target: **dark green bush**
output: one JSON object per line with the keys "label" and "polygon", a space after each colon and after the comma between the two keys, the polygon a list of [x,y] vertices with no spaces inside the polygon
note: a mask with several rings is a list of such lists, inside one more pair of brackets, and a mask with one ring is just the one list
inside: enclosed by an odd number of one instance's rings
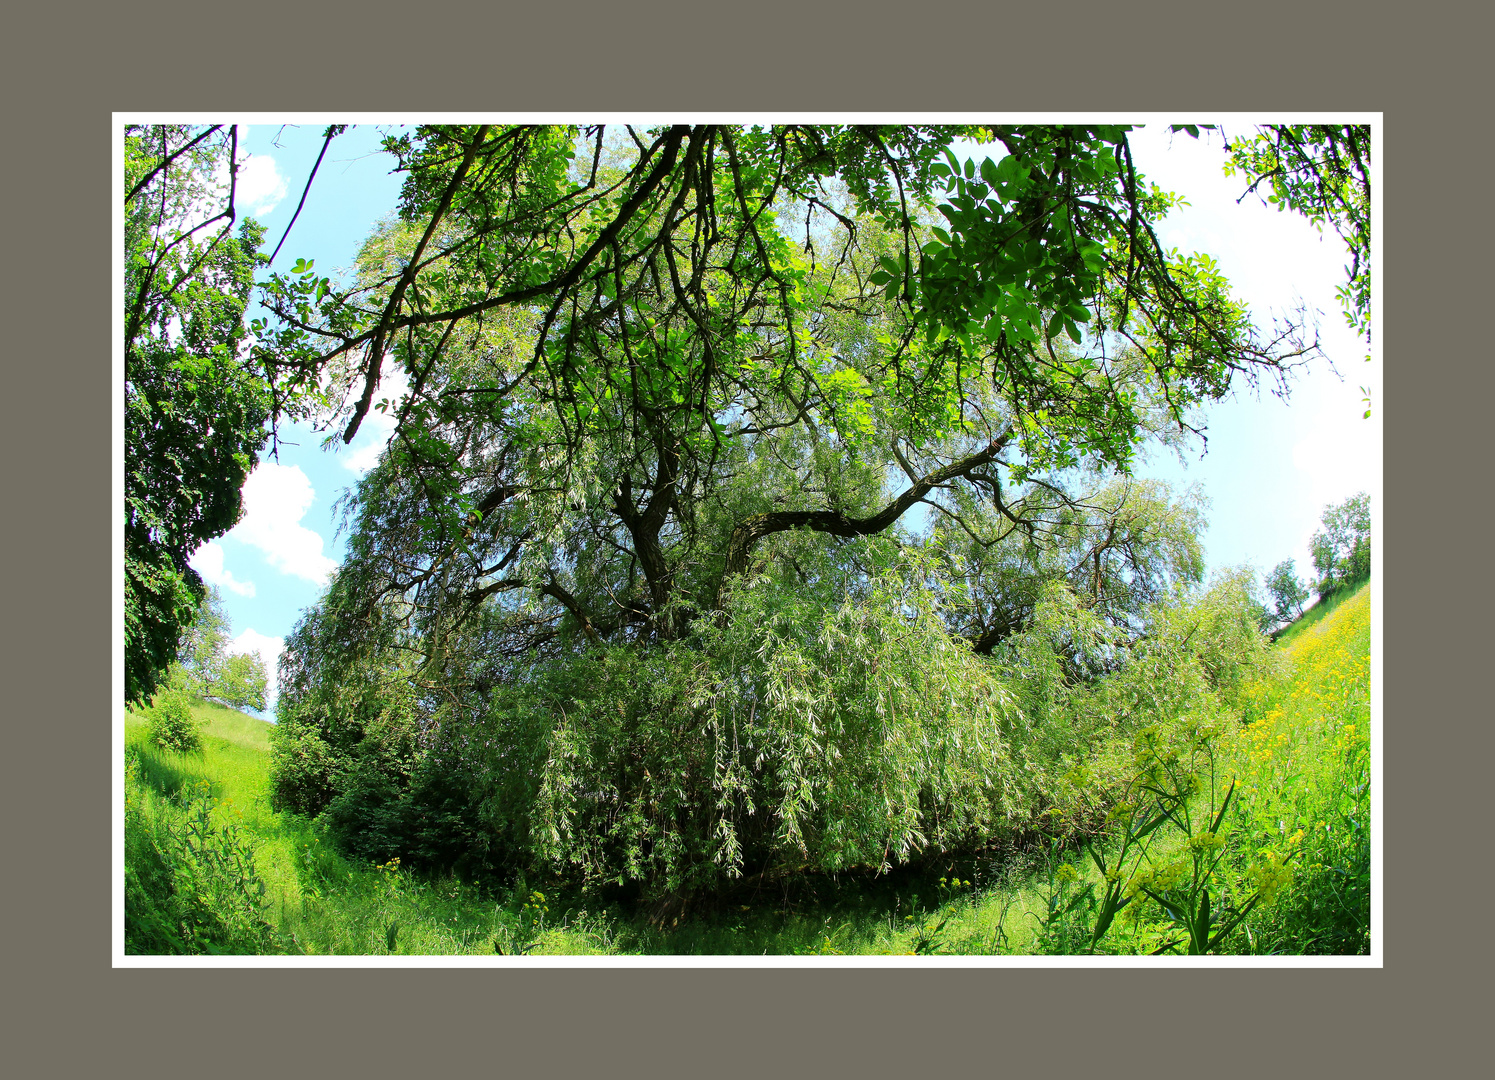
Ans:
{"label": "dark green bush", "polygon": [[272,808],[277,812],[288,811],[313,817],[325,809],[341,789],[342,777],[347,772],[348,760],[315,731],[288,723],[279,723],[272,729],[269,778]]}
{"label": "dark green bush", "polygon": [[384,863],[397,856],[405,867],[440,873],[457,871],[468,877],[493,877],[502,871],[502,861],[493,836],[479,817],[478,804],[467,778],[455,769],[438,767],[436,762],[427,758],[407,783],[389,775],[367,761],[348,778],[343,790],[330,800],[323,816],[337,849],[354,860]]}
{"label": "dark green bush", "polygon": [[299,806],[320,807],[339,848],[358,860],[442,869],[463,865],[559,876],[580,884],[636,886],[651,901],[719,891],[744,875],[884,871],[939,855],[970,854],[1044,834],[1071,836],[1099,827],[1129,776],[1131,736],[1145,725],[1177,725],[1231,702],[1266,649],[1240,575],[1193,599],[1176,598],[1145,613],[1146,630],[1138,640],[1099,619],[1067,588],[1056,584],[1040,602],[1032,627],[986,658],[949,633],[940,604],[957,587],[919,554],[898,551],[851,596],[819,597],[766,576],[738,584],[724,619],[699,619],[683,637],[662,644],[594,647],[535,662],[459,704],[422,703],[396,693],[397,668],[381,675],[366,656],[368,680],[339,700],[330,667],[293,692],[289,714],[303,718],[300,735],[279,732],[278,799],[306,789]]}

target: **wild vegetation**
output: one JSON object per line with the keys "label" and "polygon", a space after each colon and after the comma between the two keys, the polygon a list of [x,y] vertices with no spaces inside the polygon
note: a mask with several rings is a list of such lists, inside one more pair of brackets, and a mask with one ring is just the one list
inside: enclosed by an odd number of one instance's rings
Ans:
{"label": "wild vegetation", "polygon": [[[400,856],[340,854],[333,821],[270,809],[270,725],[208,702],[192,707],[204,735],[200,756],[161,751],[147,737],[149,714],[127,718],[126,935],[128,952],[348,954],[864,954],[945,953],[1019,955],[1212,951],[1239,954],[1365,953],[1370,947],[1369,587],[1363,586],[1315,608],[1214,702],[1222,711],[1140,731],[1110,762],[1124,795],[1102,817],[1092,813],[1079,772],[1069,775],[1065,810],[987,850],[876,874],[852,871],[754,880],[663,923],[617,889],[584,888],[552,878],[501,878],[418,869]],[[1139,677],[1126,695],[1149,685]]]}
{"label": "wild vegetation", "polygon": [[[350,441],[374,408],[395,420],[389,447],[345,503],[349,554],[287,641],[255,828],[225,817],[186,737],[131,745],[135,939],[183,949],[410,949],[441,909],[462,934],[418,940],[439,951],[534,949],[558,916],[608,950],[640,950],[756,897],[896,893],[886,946],[951,947],[951,920],[926,921],[930,899],[966,905],[1047,874],[1035,951],[1172,950],[1313,946],[1265,924],[1304,850],[1276,787],[1249,782],[1240,731],[1284,684],[1249,573],[1204,574],[1201,499],[1131,475],[1141,449],[1198,435],[1201,409],[1243,383],[1274,382],[1318,353],[1301,320],[1256,326],[1209,256],[1164,251],[1154,229],[1176,199],[1137,173],[1124,126],[421,127],[385,142],[406,182],[398,214],[379,224],[343,281],[302,261],[261,281],[266,312],[243,350],[242,297],[260,233],[196,242],[210,134],[152,127],[129,135],[133,319],[127,327],[128,699],[142,704],[171,679],[171,642],[199,694],[223,682],[180,645],[204,601],[185,553],[233,522],[247,456],[284,417],[311,418]],[[1294,205],[1367,186],[1365,170],[1307,186],[1318,158],[1232,148]],[[189,429],[217,380],[230,398],[201,461]],[[1321,581],[1348,581],[1328,519]],[[146,715],[181,731],[181,698],[166,694]],[[1361,146],[1294,130],[1294,148]],[[959,138],[987,143],[994,156],[958,156]],[[1000,917],[990,947],[1016,940]],[[482,896],[488,922],[462,915]]]}

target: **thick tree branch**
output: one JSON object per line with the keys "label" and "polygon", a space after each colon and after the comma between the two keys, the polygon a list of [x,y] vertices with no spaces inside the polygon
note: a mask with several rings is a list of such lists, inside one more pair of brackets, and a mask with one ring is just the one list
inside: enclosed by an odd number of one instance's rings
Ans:
{"label": "thick tree branch", "polygon": [[563,587],[552,575],[549,581],[538,590],[540,594],[549,596],[559,601],[575,618],[589,642],[595,645],[601,643],[601,637],[591,618],[576,597]]}
{"label": "thick tree branch", "polygon": [[412,254],[406,268],[388,302],[368,348],[363,392],[343,436],[344,444],[351,442],[368,411],[379,377],[385,341],[392,327],[391,322],[415,276],[424,250],[445,216],[489,129],[488,124],[479,127],[464,153],[463,158],[443,193],[424,234]]}
{"label": "thick tree branch", "polygon": [[852,518],[839,511],[780,511],[754,515],[739,522],[731,534],[722,583],[746,569],[750,552],[756,542],[766,536],[796,528],[806,528],[848,538],[876,534],[889,527],[936,486],[962,476],[991,462],[1002,450],[1012,435],[1008,431],[978,452],[926,475],[875,515],[863,518]]}

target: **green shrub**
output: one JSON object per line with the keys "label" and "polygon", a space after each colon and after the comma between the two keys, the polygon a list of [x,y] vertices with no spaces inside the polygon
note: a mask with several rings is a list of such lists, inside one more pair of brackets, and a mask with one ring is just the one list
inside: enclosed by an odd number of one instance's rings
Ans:
{"label": "green shrub", "polygon": [[422,760],[409,780],[391,775],[372,760],[361,763],[345,781],[344,789],[329,802],[323,818],[338,850],[355,861],[381,863],[397,858],[409,869],[438,873],[457,871],[467,878],[494,877],[504,869],[505,855],[478,813],[479,799],[470,788],[471,778],[458,763],[445,762],[435,755]]}
{"label": "green shrub", "polygon": [[408,663],[379,666],[363,656],[346,657],[326,649],[326,638],[333,633],[336,614],[313,609],[290,635],[280,668],[282,692],[277,707],[277,722],[271,736],[271,805],[311,817],[320,813],[364,771],[372,768],[402,784],[414,765],[417,726],[413,703],[415,692]]}
{"label": "green shrub", "polygon": [[343,775],[347,770],[347,760],[313,729],[282,722],[272,729],[269,772],[271,806],[276,812],[289,811],[313,817],[327,807],[341,789]]}
{"label": "green shrub", "polygon": [[124,846],[125,850],[124,907],[126,952],[133,954],[173,954],[187,951],[177,930],[176,892],[170,860],[165,852],[169,845],[169,837],[159,817],[151,812],[154,792],[141,781],[139,757],[132,751],[127,754],[126,767]]}
{"label": "green shrub", "polygon": [[190,703],[186,694],[178,690],[171,690],[161,695],[147,713],[148,735],[149,739],[163,749],[184,756],[190,754],[201,755],[202,743],[198,724],[192,715]]}
{"label": "green shrub", "polygon": [[1146,726],[1169,733],[1230,708],[1270,661],[1244,574],[1225,576],[1206,592],[1181,594],[1141,613],[1141,637],[1107,623],[1061,583],[1042,596],[1029,628],[984,657],[950,632],[946,605],[960,588],[928,554],[890,544],[873,548],[849,591],[828,561],[807,585],[766,574],[738,579],[723,616],[697,619],[680,638],[652,645],[590,647],[527,662],[458,703],[418,697],[397,656],[383,669],[376,650],[336,664],[298,645],[272,741],[274,805],[323,818],[333,841],[352,860],[482,876],[497,872],[559,877],[572,884],[620,886],[658,907],[727,888],[742,875],[875,874],[942,855],[969,855],[1057,836],[1067,843],[1098,832],[1134,776],[1133,736]]}
{"label": "green shrub", "polygon": [[536,864],[594,881],[638,881],[651,896],[714,890],[751,867],[830,872],[886,868],[932,852],[974,846],[1032,815],[1034,787],[1023,767],[1024,724],[997,669],[947,633],[933,589],[919,587],[915,570],[902,565],[875,576],[860,597],[830,604],[767,579],[739,586],[724,624],[702,619],[691,639],[653,648],[602,649],[544,666],[497,691],[483,731],[491,789],[483,811],[493,829],[525,846]]}

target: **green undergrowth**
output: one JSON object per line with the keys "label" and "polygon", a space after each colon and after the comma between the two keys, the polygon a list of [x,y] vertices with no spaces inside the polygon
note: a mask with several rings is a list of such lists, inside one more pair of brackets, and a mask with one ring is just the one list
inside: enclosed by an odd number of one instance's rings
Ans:
{"label": "green undergrowth", "polygon": [[1138,735],[1132,750],[1133,780],[1103,829],[1008,838],[1002,849],[882,873],[747,875],[735,888],[661,918],[619,892],[585,892],[546,881],[477,882],[412,872],[398,861],[358,862],[338,854],[323,823],[269,807],[269,724],[215,704],[194,702],[202,754],[173,754],[151,744],[145,716],[126,715],[126,950],[133,953],[276,953],[314,955],[776,955],[1178,953],[1364,953],[1370,949],[1369,587],[1363,586],[1296,624],[1276,645],[1284,667],[1247,683],[1233,712],[1198,717],[1172,731]]}

